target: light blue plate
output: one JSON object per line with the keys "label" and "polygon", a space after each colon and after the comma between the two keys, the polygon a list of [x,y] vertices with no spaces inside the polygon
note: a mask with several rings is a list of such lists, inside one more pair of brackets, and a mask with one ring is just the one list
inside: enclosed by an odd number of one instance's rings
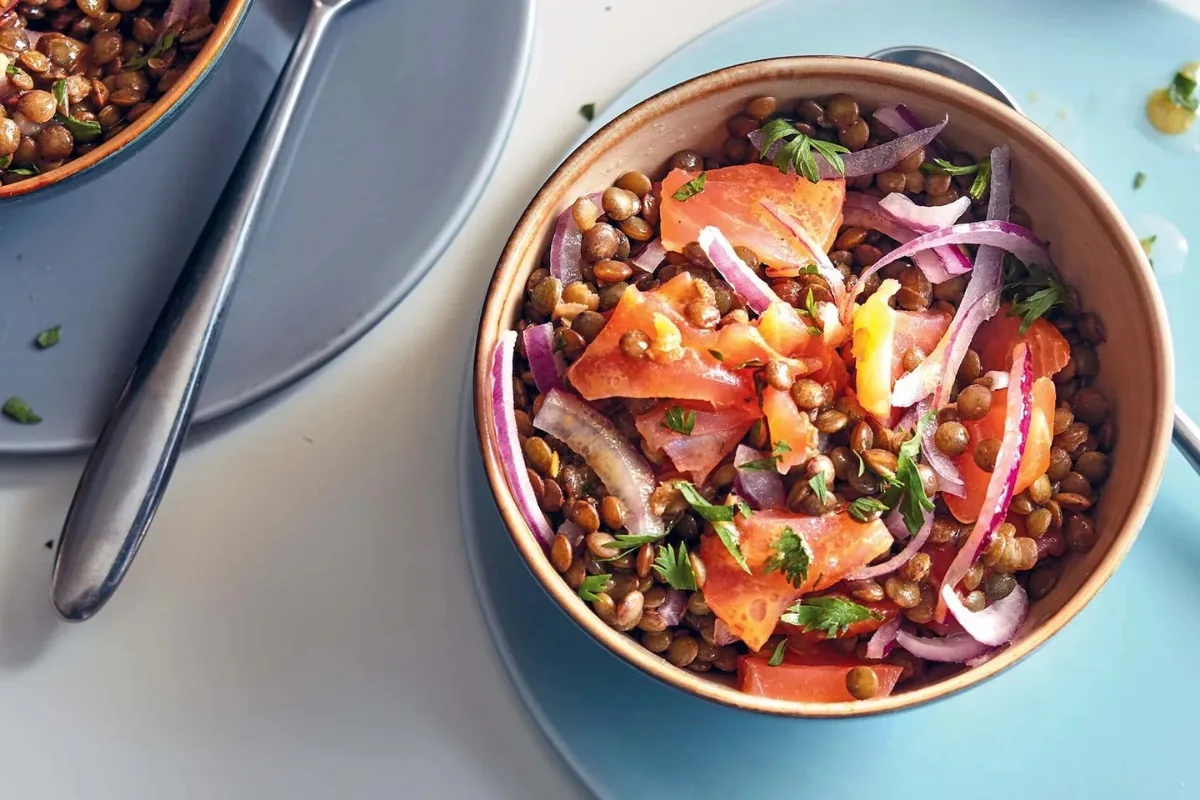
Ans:
{"label": "light blue plate", "polygon": [[[532,46],[533,0],[374,0],[357,4],[335,20],[316,64],[262,220],[253,232],[247,264],[196,413],[199,423],[232,412],[309,374],[358,340],[415,286],[456,234],[490,177],[516,112]],[[193,102],[161,136],[100,177],[46,197],[35,196],[0,213],[0,398],[20,394],[45,420],[38,426],[23,426],[0,420],[0,453],[53,452],[87,447],[94,441],[255,123],[303,21],[305,0],[257,0],[224,57]],[[39,330],[62,324],[62,343],[43,353],[30,346]]]}
{"label": "light blue plate", "polygon": [[[1195,768],[1200,698],[1193,685],[1200,669],[1200,513],[1193,509],[1200,482],[1180,457],[1172,454],[1163,487],[1145,529],[1121,569],[1087,608],[1045,646],[1013,669],[952,699],[910,711],[860,720],[814,721],[762,717],[701,701],[646,677],[608,653],[561,613],[531,577],[503,530],[484,477],[469,407],[463,410],[461,452],[464,526],[473,573],[500,650],[518,688],[548,736],[597,796],[616,798],[908,798],[1200,798]],[[958,0],[823,2],[778,2],[734,20],[680,50],[615,101],[600,123],[656,91],[715,68],[754,59],[813,51],[861,55],[889,45],[928,44],[965,56],[1009,87],[1030,115],[1079,154],[1144,235],[1165,230],[1159,217],[1170,219],[1193,241],[1200,241],[1200,216],[1195,213],[1200,157],[1176,142],[1167,147],[1141,124],[1140,106],[1148,89],[1163,83],[1180,64],[1200,57],[1200,25],[1162,6],[1129,0],[969,2]],[[1156,257],[1177,343],[1195,342],[1200,322],[1192,307],[1200,285],[1177,252]],[[1183,406],[1200,411],[1200,372],[1184,364],[1177,381]],[[1145,187],[1134,193],[1131,181],[1138,170],[1147,173]],[[1120,336],[1120,321],[1113,320],[1109,336]]]}

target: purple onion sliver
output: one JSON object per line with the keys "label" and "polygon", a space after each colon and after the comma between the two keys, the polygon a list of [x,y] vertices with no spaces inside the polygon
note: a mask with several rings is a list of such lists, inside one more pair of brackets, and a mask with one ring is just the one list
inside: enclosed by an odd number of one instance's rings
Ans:
{"label": "purple onion sliver", "polygon": [[734,635],[724,621],[717,617],[714,624],[714,644],[717,646],[723,646],[732,644],[738,641],[738,637]]}
{"label": "purple onion sliver", "polygon": [[995,647],[1003,645],[1011,641],[1024,621],[1029,607],[1028,598],[1025,590],[1017,583],[1009,594],[979,612],[972,612],[961,602],[952,586],[942,586],[942,598],[954,617],[971,637],[982,644]]}
{"label": "purple onion sliver", "polygon": [[933,518],[932,512],[926,512],[922,526],[902,552],[880,564],[861,569],[848,576],[847,580],[866,580],[889,574],[897,570],[913,558],[928,539],[932,530]]}
{"label": "purple onion sliver", "polygon": [[554,533],[539,506],[527,473],[517,431],[512,383],[514,375],[513,366],[516,337],[516,331],[510,330],[501,335],[494,353],[491,374],[491,408],[496,434],[496,443],[507,480],[523,517],[535,536],[544,547],[548,548],[553,540]]}
{"label": "purple onion sliver", "polygon": [[561,354],[554,350],[554,340],[553,323],[548,322],[543,324],[526,327],[522,335],[525,351],[538,391],[544,394],[555,388],[564,388],[563,376],[565,372],[565,364]]}
{"label": "purple onion sliver", "polygon": [[569,206],[560,216],[555,226],[550,253],[550,274],[565,285],[582,279],[581,259],[582,233],[573,219],[572,211]]}
{"label": "purple onion sliver", "polygon": [[785,504],[785,495],[782,478],[776,470],[763,470],[741,469],[742,465],[754,461],[758,461],[767,458],[766,454],[744,445],[739,444],[735,452],[734,465],[736,469],[735,487],[738,493],[742,497],[756,510],[781,510]]}
{"label": "purple onion sliver", "polygon": [[659,238],[655,238],[644,246],[640,251],[630,262],[633,267],[647,273],[652,273],[660,266],[668,251]]}
{"label": "purple onion sliver", "polygon": [[902,620],[901,615],[897,616],[881,625],[872,635],[867,644],[866,655],[867,659],[881,659],[887,656],[893,646],[901,625]]}
{"label": "purple onion sliver", "polygon": [[688,601],[688,593],[680,590],[669,590],[665,601],[656,609],[663,622],[669,627],[677,625],[681,622]]}
{"label": "purple onion sliver", "polygon": [[[818,153],[814,153],[814,158],[818,166],[820,179],[830,179],[849,178],[880,173],[890,169],[913,153],[932,142],[948,123],[948,116],[939,124],[916,131],[875,147],[841,155],[844,170],[844,174],[836,169]],[[761,148],[764,138],[760,131],[753,131],[748,138],[764,160],[772,160],[784,144],[782,140],[775,142],[763,154]]]}
{"label": "purple onion sliver", "polygon": [[[941,451],[936,444],[936,425],[930,424],[924,430],[922,442],[922,453],[931,468],[938,478],[941,491],[961,497],[965,496],[965,486],[957,466],[952,459]],[[931,410],[931,405],[924,400],[917,405],[918,413],[922,417]]]}
{"label": "purple onion sliver", "polygon": [[875,119],[898,135],[907,135],[920,129],[921,125],[914,113],[903,104],[898,104],[893,106],[885,106],[874,111],[872,115]]}
{"label": "purple onion sliver", "polygon": [[782,224],[802,243],[812,256],[820,274],[827,282],[831,290],[835,303],[840,307],[846,294],[846,289],[843,275],[832,263],[822,245],[813,239],[812,235],[800,224],[775,204],[769,201],[764,200],[759,203],[778,221]]}
{"label": "purple onion sliver", "polygon": [[944,637],[932,638],[921,638],[901,629],[896,636],[895,643],[913,655],[929,661],[960,663],[979,658],[990,652],[991,648],[978,642],[966,633],[959,633]]}
{"label": "purple onion sliver", "polygon": [[718,228],[711,226],[707,226],[701,230],[698,236],[698,242],[721,275],[742,298],[751,309],[760,314],[766,310],[773,302],[782,302],[780,298],[737,255],[732,246]]}
{"label": "purple onion sliver", "polygon": [[557,533],[566,536],[574,548],[581,546],[584,540],[585,534],[584,530],[578,525],[570,520],[565,520],[559,527]]}

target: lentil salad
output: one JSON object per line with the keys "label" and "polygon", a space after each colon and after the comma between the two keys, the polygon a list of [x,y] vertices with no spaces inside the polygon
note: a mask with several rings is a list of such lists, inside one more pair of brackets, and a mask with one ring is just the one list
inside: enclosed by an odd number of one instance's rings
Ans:
{"label": "lentil salad", "polygon": [[17,182],[65,164],[115,136],[144,113],[175,84],[204,45],[225,2],[206,0],[0,0],[0,185]]}
{"label": "lentil salad", "polygon": [[782,106],[775,98],[753,98],[727,126],[729,137],[719,154],[677,153],[661,173],[630,172],[596,194],[581,197],[559,218],[544,267],[530,277],[521,320],[496,351],[493,412],[511,487],[554,567],[604,621],[680,668],[736,673],[743,691],[791,700],[836,701],[885,695],[936,661],[979,663],[1014,636],[1032,599],[1050,592],[1067,551],[1090,549],[1096,538],[1089,511],[1106,476],[1113,434],[1104,397],[1091,386],[1104,327],[1058,279],[1048,253],[1019,207],[1010,207],[1007,153],[1002,148],[982,159],[952,150],[939,136],[946,123],[924,127],[902,106],[861,113],[853,98],[843,95]]}

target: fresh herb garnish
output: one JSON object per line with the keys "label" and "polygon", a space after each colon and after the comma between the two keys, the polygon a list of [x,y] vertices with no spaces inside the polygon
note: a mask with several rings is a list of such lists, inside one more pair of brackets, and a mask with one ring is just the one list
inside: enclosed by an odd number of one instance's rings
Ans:
{"label": "fresh herb garnish", "polygon": [[1133,182],[1133,188],[1136,190],[1141,188],[1145,184],[1147,177],[1144,172],[1138,171],[1135,175]]}
{"label": "fresh herb garnish", "polygon": [[0,158],[0,169],[5,169],[11,162],[11,156],[4,156]]}
{"label": "fresh herb garnish", "polygon": [[591,602],[597,600],[597,594],[606,591],[609,584],[610,576],[606,574],[599,575],[591,575],[584,578],[577,591],[579,597],[586,601]]}
{"label": "fresh herb garnish", "polygon": [[786,174],[790,169],[813,183],[820,181],[820,170],[813,152],[817,153],[841,176],[845,177],[845,166],[840,154],[850,152],[848,148],[840,144],[810,137],[802,133],[786,120],[776,119],[770,121],[759,130],[762,136],[760,155],[765,156],[770,147],[777,142],[793,137],[781,146],[773,159],[774,166]]}
{"label": "fresh herb garnish", "polygon": [[921,169],[928,174],[943,174],[953,176],[959,176],[976,175],[968,192],[972,200],[979,200],[990,186],[991,168],[990,156],[972,164],[959,166],[942,159],[935,158],[929,163],[923,164]]}
{"label": "fresh herb garnish", "polygon": [[783,638],[778,644],[768,660],[768,666],[774,667],[783,664],[787,642],[787,638]]}
{"label": "fresh herb garnish", "polygon": [[1025,266],[1012,256],[1005,260],[1005,283],[1002,291],[1012,304],[1008,315],[1021,318],[1021,322],[1018,331],[1022,336],[1037,319],[1044,316],[1055,307],[1064,303],[1067,298],[1067,289],[1054,275],[1036,266]]}
{"label": "fresh herb garnish", "polygon": [[936,412],[931,411],[918,420],[913,436],[901,445],[898,451],[895,484],[904,491],[899,500],[900,512],[910,533],[914,534],[918,532],[924,523],[925,511],[933,511],[934,505],[931,499],[926,495],[917,462],[920,456],[921,443],[924,430],[934,419]]}
{"label": "fresh herb garnish", "polygon": [[709,354],[719,362],[724,362],[724,356],[722,352],[714,349],[708,349]]}
{"label": "fresh herb garnish", "polygon": [[880,615],[863,606],[857,604],[838,596],[807,597],[789,608],[780,618],[782,622],[801,627],[803,631],[820,630],[825,632],[827,638],[836,638],[847,631],[850,625],[870,619],[881,619]]}
{"label": "fresh herb garnish", "polygon": [[809,485],[816,494],[822,505],[826,506],[828,502],[828,493],[826,485],[824,472],[819,472],[810,478]]}
{"label": "fresh herb garnish", "polygon": [[674,192],[672,196],[674,200],[683,202],[700,193],[704,190],[706,182],[706,172],[702,171],[694,178],[683,184],[679,189]]}
{"label": "fresh herb garnish", "polygon": [[867,497],[860,497],[851,502],[848,509],[849,516],[859,522],[864,523],[868,522],[872,519],[874,514],[888,511],[888,506],[875,498]]}
{"label": "fresh herb garnish", "polygon": [[1154,234],[1140,240],[1140,244],[1152,268],[1154,267],[1154,262],[1152,256],[1153,247],[1157,239],[1157,235]]}
{"label": "fresh herb garnish", "polygon": [[797,588],[801,587],[807,579],[808,571],[813,555],[811,550],[805,539],[790,527],[785,527],[779,537],[771,546],[772,554],[764,564],[763,573],[769,574],[780,570],[791,585]]}
{"label": "fresh herb garnish", "polygon": [[65,79],[59,79],[52,85],[52,93],[60,109],[64,107],[67,101],[67,91]]}
{"label": "fresh herb garnish", "polygon": [[13,63],[9,63],[5,69],[5,75],[15,75],[18,71],[17,67]]}
{"label": "fresh herb garnish", "polygon": [[860,477],[864,474],[865,468],[865,463],[863,458],[860,452],[856,451],[852,451],[857,458],[858,464],[857,476]]}
{"label": "fresh herb garnish", "polygon": [[735,513],[739,511],[745,516],[750,516],[749,506],[739,500],[738,507],[713,504],[706,500],[689,481],[675,481],[674,485],[682,494],[693,510],[704,519],[711,523],[720,540],[740,567],[749,575],[750,569],[741,550],[739,534],[733,522]]}
{"label": "fresh herb garnish", "polygon": [[668,407],[662,427],[684,435],[691,435],[696,422],[696,415],[695,411],[686,411],[678,405]]}
{"label": "fresh herb garnish", "polygon": [[990,157],[979,162],[980,168],[975,177],[970,188],[968,190],[968,194],[972,199],[976,201],[980,200],[990,187],[991,173],[991,162]]}
{"label": "fresh herb garnish", "polygon": [[60,343],[62,326],[58,325],[43,331],[36,336],[35,341],[36,346],[40,349],[46,349]]}
{"label": "fresh herb garnish", "polygon": [[26,167],[12,168],[7,170],[11,175],[26,176],[33,176],[39,174],[37,167],[32,165]]}
{"label": "fresh herb garnish", "polygon": [[[174,46],[176,37],[174,33],[168,32],[152,46],[150,50],[144,54],[125,63],[125,71],[139,69],[147,65],[148,61],[159,56]],[[587,116],[589,120],[592,118]]]}
{"label": "fresh herb garnish", "polygon": [[692,591],[698,588],[696,582],[689,555],[686,546],[680,545],[677,551],[671,544],[665,544],[660,547],[653,567],[654,571],[674,589]]}
{"label": "fresh herb garnish", "polygon": [[70,131],[73,137],[77,138],[84,139],[101,135],[102,131],[100,124],[95,121],[85,120],[81,120],[71,115],[65,116],[60,114],[55,117],[60,123]]}
{"label": "fresh herb garnish", "polygon": [[34,412],[27,402],[18,397],[14,396],[8,399],[0,408],[0,412],[17,422],[23,424],[37,424],[41,422],[42,418]]}
{"label": "fresh herb garnish", "polygon": [[596,559],[601,562],[614,561],[633,552],[648,543],[653,543],[661,540],[666,536],[665,532],[660,535],[644,534],[640,535],[618,534],[614,536],[614,541],[605,547],[609,550],[617,549],[618,553],[612,557]]}
{"label": "fresh herb garnish", "polygon": [[809,287],[805,299],[805,312],[814,323],[818,320],[818,313],[814,298],[813,292],[811,287]]}
{"label": "fresh herb garnish", "polygon": [[783,454],[791,451],[790,446],[786,442],[781,440],[776,445],[772,453],[768,458],[753,460],[740,465],[739,469],[748,469],[754,471],[776,470],[778,462]]}
{"label": "fresh herb garnish", "polygon": [[1183,71],[1178,71],[1173,78],[1171,83],[1167,88],[1167,98],[1169,102],[1195,114],[1200,106],[1200,100],[1196,96],[1197,80]]}

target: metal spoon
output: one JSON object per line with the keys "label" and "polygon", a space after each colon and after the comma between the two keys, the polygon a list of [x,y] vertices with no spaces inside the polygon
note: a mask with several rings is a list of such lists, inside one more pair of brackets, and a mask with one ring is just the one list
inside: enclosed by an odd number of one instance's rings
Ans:
{"label": "metal spoon", "polygon": [[83,621],[94,615],[116,590],[135,556],[169,482],[221,332],[225,313],[245,257],[249,235],[261,211],[266,191],[322,39],[335,15],[357,0],[313,0],[307,20],[253,134],[147,340],[128,381],[85,468],[67,516],[56,555],[52,579],[52,601],[59,615],[67,621]]}
{"label": "metal spoon", "polygon": [[[872,53],[867,57],[920,68],[956,80],[980,91],[1010,106],[1019,112],[1024,113],[1010,94],[982,71],[962,59],[937,49],[921,46],[905,46],[888,48]],[[1195,471],[1200,472],[1200,427],[1177,405],[1174,411],[1173,442]]]}

